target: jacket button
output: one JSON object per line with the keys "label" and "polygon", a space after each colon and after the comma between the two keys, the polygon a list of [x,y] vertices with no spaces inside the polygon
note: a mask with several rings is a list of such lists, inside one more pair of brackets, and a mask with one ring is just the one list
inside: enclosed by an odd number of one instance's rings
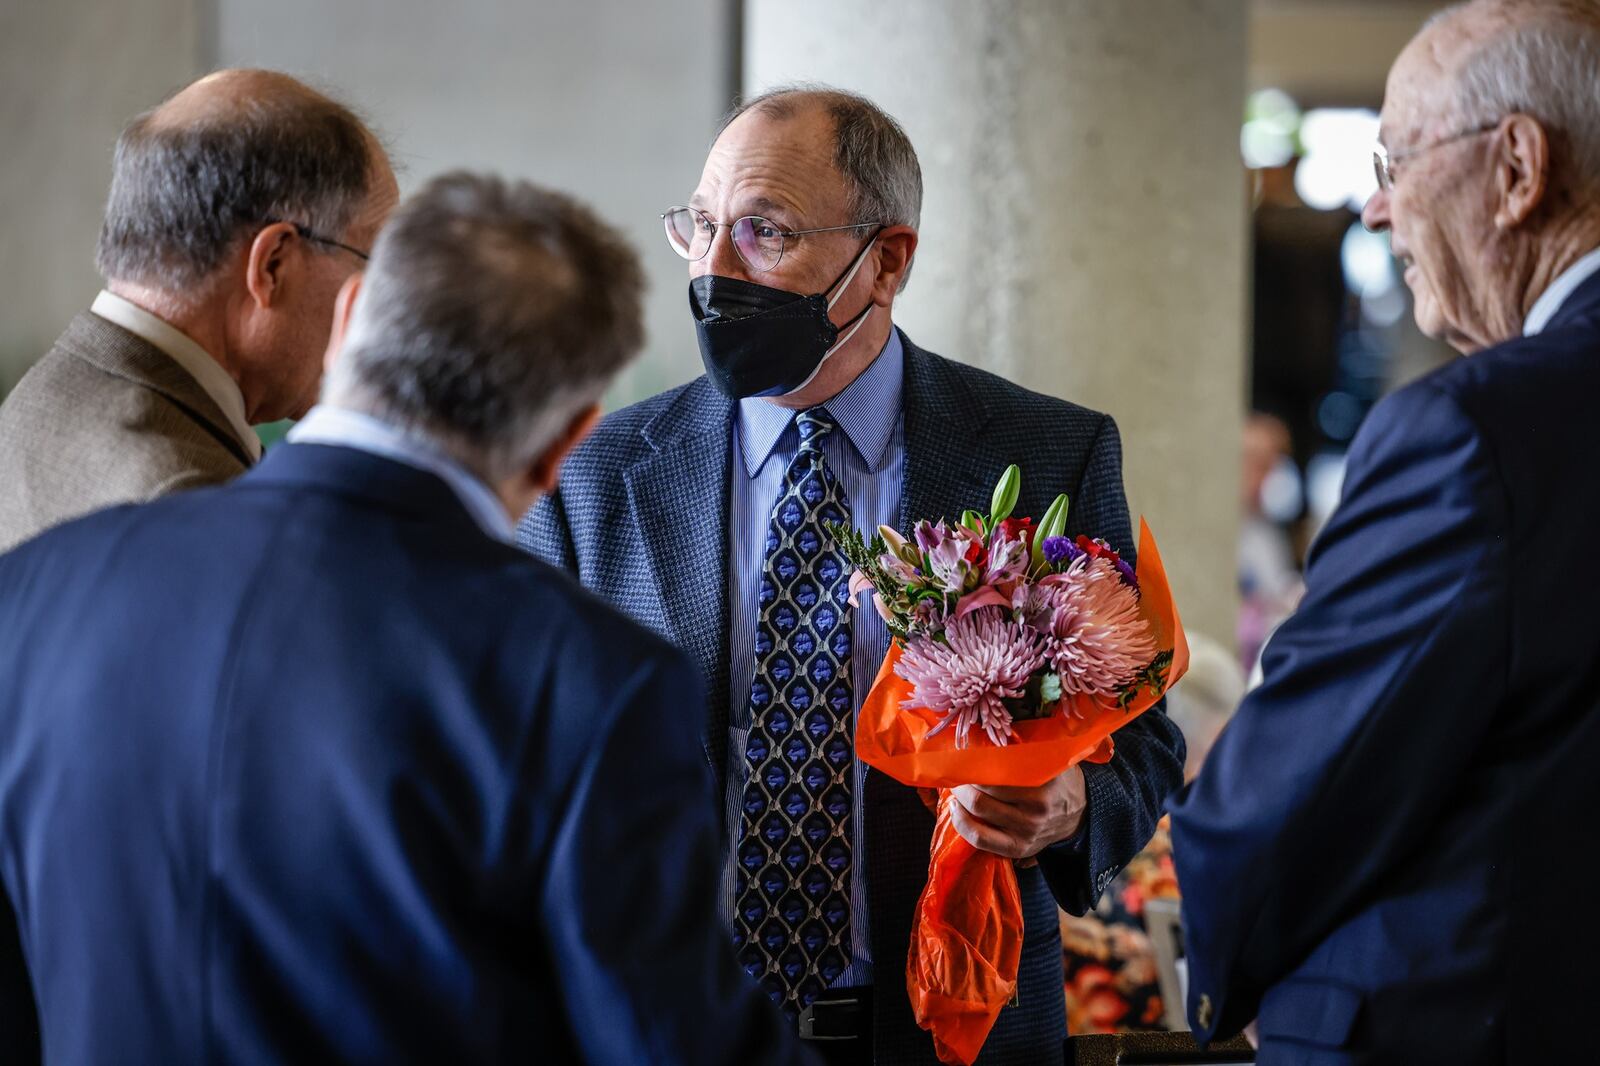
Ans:
{"label": "jacket button", "polygon": [[1209,995],[1202,994],[1197,1009],[1197,1020],[1203,1029],[1210,1029],[1212,1021],[1213,1005]]}

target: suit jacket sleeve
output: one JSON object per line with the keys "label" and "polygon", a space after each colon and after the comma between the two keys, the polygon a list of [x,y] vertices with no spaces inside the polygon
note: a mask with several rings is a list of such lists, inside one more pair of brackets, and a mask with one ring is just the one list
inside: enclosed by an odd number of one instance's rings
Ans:
{"label": "suit jacket sleeve", "polygon": [[[1090,909],[1119,870],[1148,843],[1155,832],[1165,797],[1181,783],[1185,749],[1181,733],[1166,715],[1164,700],[1114,734],[1115,754],[1108,764],[1083,766],[1088,795],[1086,826],[1077,842],[1048,848],[1039,857],[1040,867],[1055,898],[1069,912],[1080,915]],[[1104,538],[1132,562],[1137,558],[1122,479],[1120,437],[1114,420],[1105,416],[1081,481],[1070,501],[1068,532]]]}
{"label": "suit jacket sleeve", "polygon": [[1264,659],[1265,683],[1246,700],[1209,755],[1205,768],[1172,809],[1174,852],[1182,891],[1192,1018],[1203,994],[1213,1002],[1208,1026],[1194,1025],[1200,1040],[1233,1034],[1256,1015],[1263,992],[1297,967],[1423,839],[1464,777],[1504,693],[1509,620],[1507,502],[1494,459],[1479,430],[1451,396],[1424,383],[1396,394],[1375,409],[1351,450],[1343,503],[1319,539],[1308,564],[1306,596],[1296,614],[1271,638]]}
{"label": "suit jacket sleeve", "polygon": [[517,544],[527,551],[577,577],[578,571],[570,527],[561,493],[558,489],[539,500],[522,519],[516,531]]}
{"label": "suit jacket sleeve", "polygon": [[562,972],[560,995],[568,996],[587,1060],[598,1063],[693,1063],[768,1064],[807,1062],[797,1040],[784,1030],[777,1010],[740,969],[717,911],[717,832],[706,796],[709,786],[697,728],[703,706],[701,681],[684,661],[664,653],[616,682],[617,705],[608,734],[597,738],[591,756],[579,773],[548,864],[539,908]]}

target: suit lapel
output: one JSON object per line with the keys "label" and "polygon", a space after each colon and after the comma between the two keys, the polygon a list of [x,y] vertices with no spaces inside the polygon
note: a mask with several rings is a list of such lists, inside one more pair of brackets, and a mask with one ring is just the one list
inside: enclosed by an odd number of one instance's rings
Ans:
{"label": "suit lapel", "polygon": [[988,456],[981,433],[991,414],[986,409],[974,406],[970,391],[960,389],[938,358],[917,348],[902,334],[905,351],[905,377],[903,399],[905,426],[905,468],[899,522],[901,531],[908,531],[913,523],[922,519],[958,521],[963,509],[987,510],[994,483],[1010,458]]}
{"label": "suit lapel", "polygon": [[709,684],[706,753],[719,782],[725,769],[729,718],[728,578],[729,504],[732,405],[702,378],[685,390],[678,401],[642,430],[654,453],[624,471],[630,512],[640,524],[650,580],[655,582],[663,608],[663,619],[675,642],[697,662]]}

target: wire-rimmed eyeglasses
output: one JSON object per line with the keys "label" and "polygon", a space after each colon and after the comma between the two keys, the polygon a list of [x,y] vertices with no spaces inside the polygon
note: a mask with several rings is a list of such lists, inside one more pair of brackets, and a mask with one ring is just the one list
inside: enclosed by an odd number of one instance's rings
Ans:
{"label": "wire-rimmed eyeglasses", "polygon": [[[371,253],[362,251],[346,243],[324,236],[297,222],[290,222],[298,236],[307,241],[325,245],[345,251],[355,256],[364,263],[370,260]],[[275,224],[284,220],[268,219],[266,225]]]}
{"label": "wire-rimmed eyeglasses", "polygon": [[863,229],[878,225],[873,222],[860,222],[846,225],[795,230],[784,230],[761,216],[744,216],[731,223],[713,221],[702,210],[684,206],[674,206],[661,215],[668,241],[678,255],[689,261],[701,260],[709,251],[718,228],[729,228],[736,253],[747,266],[756,271],[767,271],[776,267],[782,259],[788,239],[807,234]]}
{"label": "wire-rimmed eyeglasses", "polygon": [[1391,152],[1387,150],[1381,142],[1373,146],[1373,164],[1379,190],[1390,191],[1394,186],[1395,164],[1404,159],[1417,156],[1449,144],[1496,130],[1502,120],[1491,122],[1452,134],[1422,146]]}

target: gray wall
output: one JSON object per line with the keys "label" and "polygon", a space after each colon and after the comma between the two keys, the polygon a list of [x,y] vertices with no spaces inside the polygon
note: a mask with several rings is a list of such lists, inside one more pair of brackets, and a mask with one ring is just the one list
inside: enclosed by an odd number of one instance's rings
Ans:
{"label": "gray wall", "polygon": [[99,286],[93,255],[109,179],[111,151],[117,133],[127,118],[199,73],[204,0],[150,0],[112,4],[98,0],[5,0],[0,6],[0,228],[0,392],[9,386],[40,356],[74,313],[88,306]]}
{"label": "gray wall", "polygon": [[0,6],[0,142],[7,146],[0,169],[0,294],[0,391],[12,384],[98,289],[92,254],[108,183],[111,148],[122,123],[198,74],[215,66],[259,65],[292,71],[353,104],[385,135],[396,156],[403,191],[452,166],[484,168],[562,188],[584,198],[631,237],[647,265],[649,348],[612,397],[615,403],[689,379],[700,368],[687,309],[686,271],[661,238],[659,211],[688,197],[697,182],[710,132],[735,93],[738,7],[730,0],[677,0],[670,4],[599,0],[582,3],[515,3],[504,0],[369,0],[249,2],[245,0],[8,0]]}
{"label": "gray wall", "polygon": [[584,3],[520,3],[492,0],[341,0],[336,5],[316,0],[216,0],[216,59],[219,66],[269,66],[304,76],[357,106],[388,140],[400,169],[402,192],[453,167],[483,168],[576,193],[628,234],[643,257],[651,280],[647,311],[649,347],[612,396],[613,402],[645,396],[700,372],[688,310],[686,270],[663,239],[659,212],[687,198],[697,182],[709,134],[732,97],[733,7],[725,0],[678,0],[666,5],[632,0],[588,0]]}

